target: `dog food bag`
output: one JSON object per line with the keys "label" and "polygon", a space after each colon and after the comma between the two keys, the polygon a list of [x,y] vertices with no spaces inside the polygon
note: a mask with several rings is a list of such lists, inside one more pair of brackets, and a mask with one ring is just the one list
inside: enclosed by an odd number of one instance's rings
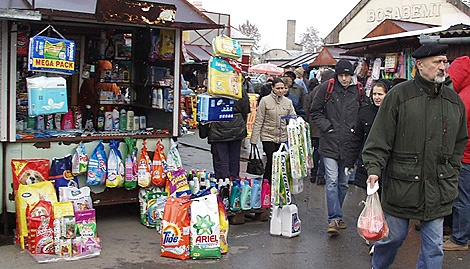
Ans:
{"label": "dog food bag", "polygon": [[81,141],[75,150],[72,159],[72,174],[74,175],[85,174],[87,171],[87,169],[89,158],[86,152],[85,146]]}
{"label": "dog food bag", "polygon": [[72,239],[72,246],[71,253],[72,251],[72,256],[76,256],[82,253],[82,238],[79,236],[78,236]]}
{"label": "dog food bag", "polygon": [[24,185],[20,184],[18,190],[17,194],[15,197],[16,208],[17,224],[18,225],[17,230],[20,245],[22,249],[25,249],[25,244],[27,239],[28,233],[26,210],[28,205],[33,205],[41,200],[52,202],[52,203],[57,202],[57,197],[52,183],[48,181],[44,181],[29,185]]}
{"label": "dog food bag", "polygon": [[165,205],[162,222],[161,241],[161,256],[185,260],[190,258],[190,224],[189,209],[192,202],[188,197],[184,196],[179,198],[169,197]]}
{"label": "dog food bag", "polygon": [[208,195],[194,199],[191,205],[191,252],[191,258],[195,259],[212,258],[221,258],[220,243],[220,227],[217,198],[216,194],[210,194]]}
{"label": "dog food bag", "polygon": [[54,184],[57,194],[59,194],[59,187],[73,187],[78,188],[79,186],[78,182],[78,178],[72,174],[72,155],[68,155],[62,158],[53,158],[50,169],[49,178],[50,180],[54,180]]}
{"label": "dog food bag", "polygon": [[63,230],[64,217],[65,218],[70,218],[74,216],[74,212],[73,203],[71,202],[54,202],[53,205],[54,220],[53,224],[54,228],[54,240],[55,254],[57,255],[61,255],[61,248],[60,250],[62,234],[66,234],[66,232],[61,230]]}
{"label": "dog food bag", "polygon": [[48,201],[43,200],[39,200],[36,204],[32,205],[28,205],[26,210],[28,231],[28,250],[33,254],[55,254],[54,247],[54,236],[53,221],[54,219],[52,209],[52,203]]}
{"label": "dog food bag", "polygon": [[73,202],[73,206],[75,211],[88,210],[93,208],[91,196],[91,192],[90,187],[86,186],[79,189],[74,187],[65,187],[60,189],[62,200],[59,201],[69,201]]}
{"label": "dog food bag", "polygon": [[49,180],[49,168],[50,163],[48,159],[12,159],[11,163],[13,178],[13,187],[15,192],[17,191],[20,184],[26,185],[35,183]]}
{"label": "dog food bag", "polygon": [[119,150],[119,146],[120,142],[113,139],[109,143],[110,149],[108,159],[107,172],[106,187],[112,188],[116,187],[120,187],[124,186],[125,174],[125,169],[124,164],[122,160],[122,156]]}
{"label": "dog food bag", "polygon": [[107,167],[107,159],[106,154],[104,150],[104,146],[101,139],[91,155],[88,163],[87,180],[87,185],[93,186],[97,185],[101,185],[105,183],[106,179]]}

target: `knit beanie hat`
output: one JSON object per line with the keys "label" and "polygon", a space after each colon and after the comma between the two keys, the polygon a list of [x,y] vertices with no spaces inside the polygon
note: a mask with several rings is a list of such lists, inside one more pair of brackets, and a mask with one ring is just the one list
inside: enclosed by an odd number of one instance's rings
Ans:
{"label": "knit beanie hat", "polygon": [[345,74],[353,75],[354,73],[353,67],[351,63],[349,61],[345,60],[340,60],[336,65],[335,70],[336,75]]}

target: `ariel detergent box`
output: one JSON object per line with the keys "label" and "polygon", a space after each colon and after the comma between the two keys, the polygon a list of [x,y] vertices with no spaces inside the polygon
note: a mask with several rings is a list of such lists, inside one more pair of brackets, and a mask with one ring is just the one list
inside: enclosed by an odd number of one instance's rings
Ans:
{"label": "ariel detergent box", "polygon": [[229,121],[233,120],[234,106],[234,101],[233,99],[217,97],[213,97],[205,94],[200,94],[202,95],[198,95],[197,104],[197,121],[200,122],[223,121]]}

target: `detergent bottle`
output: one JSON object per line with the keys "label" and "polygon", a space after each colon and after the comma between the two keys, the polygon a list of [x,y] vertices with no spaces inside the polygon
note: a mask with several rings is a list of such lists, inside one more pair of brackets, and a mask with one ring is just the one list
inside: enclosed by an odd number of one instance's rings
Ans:
{"label": "detergent bottle", "polygon": [[231,211],[238,211],[241,209],[240,200],[240,184],[238,181],[234,181],[233,183],[229,201],[230,202],[229,207]]}
{"label": "detergent bottle", "polygon": [[251,187],[248,180],[244,180],[244,182],[242,186],[242,190],[240,198],[241,205],[241,209],[244,210],[250,210],[251,208]]}
{"label": "detergent bottle", "polygon": [[257,209],[261,208],[261,185],[260,185],[258,180],[254,180],[253,183],[253,185],[251,187],[251,206],[253,209]]}
{"label": "detergent bottle", "polygon": [[271,205],[271,187],[267,179],[264,179],[264,181],[262,185],[261,196],[261,207],[264,208],[269,208]]}
{"label": "detergent bottle", "polygon": [[301,231],[301,223],[300,219],[298,215],[298,209],[296,205],[294,204],[290,204],[282,207],[281,212],[281,232],[282,236],[287,237],[293,237],[299,235]]}

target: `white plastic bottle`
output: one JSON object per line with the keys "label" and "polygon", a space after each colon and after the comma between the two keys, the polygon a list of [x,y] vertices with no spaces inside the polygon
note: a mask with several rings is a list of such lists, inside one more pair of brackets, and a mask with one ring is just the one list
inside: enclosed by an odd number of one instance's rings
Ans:
{"label": "white plastic bottle", "polygon": [[120,116],[119,111],[116,106],[116,108],[114,108],[112,112],[113,128],[111,129],[115,130],[119,130],[119,122],[120,118],[119,118]]}

